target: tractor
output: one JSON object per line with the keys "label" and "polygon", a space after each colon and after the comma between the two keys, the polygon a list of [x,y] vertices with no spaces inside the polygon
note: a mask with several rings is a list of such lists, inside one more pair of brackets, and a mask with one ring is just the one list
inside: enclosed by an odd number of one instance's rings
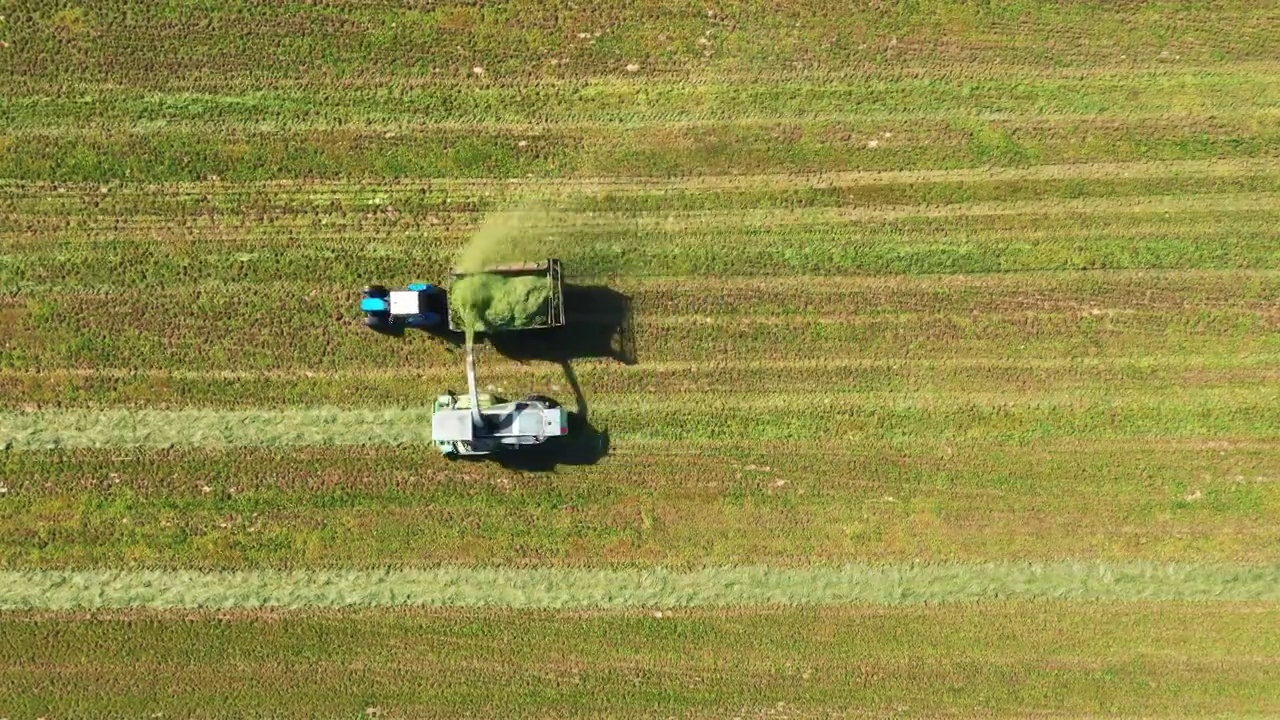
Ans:
{"label": "tractor", "polygon": [[448,314],[446,296],[443,289],[427,283],[413,283],[403,290],[391,290],[381,285],[365,286],[359,308],[365,315],[365,324],[372,329],[387,332],[397,325],[424,329],[437,328]]}

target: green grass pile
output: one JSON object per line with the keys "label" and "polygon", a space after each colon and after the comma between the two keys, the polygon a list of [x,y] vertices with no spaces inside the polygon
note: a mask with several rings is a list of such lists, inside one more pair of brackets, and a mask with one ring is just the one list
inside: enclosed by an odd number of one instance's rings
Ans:
{"label": "green grass pile", "polygon": [[488,273],[464,276],[456,281],[450,291],[450,302],[463,329],[473,332],[518,329],[546,325],[549,319],[550,280],[546,277],[509,277]]}

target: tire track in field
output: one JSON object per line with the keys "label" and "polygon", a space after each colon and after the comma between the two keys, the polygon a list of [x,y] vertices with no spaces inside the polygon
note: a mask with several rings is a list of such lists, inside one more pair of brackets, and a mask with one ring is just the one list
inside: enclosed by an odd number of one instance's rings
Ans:
{"label": "tire track in field", "polygon": [[985,122],[1023,122],[1052,120],[1061,123],[1101,122],[1105,123],[1138,122],[1154,123],[1176,119],[1191,120],[1215,117],[1214,113],[1229,113],[1233,119],[1250,119],[1258,123],[1274,122],[1280,118],[1280,110],[1238,100],[1222,103],[1209,111],[1202,109],[1097,112],[987,110],[975,108],[953,108],[945,110],[876,110],[833,112],[803,112],[759,114],[737,112],[732,109],[717,111],[683,111],[619,114],[613,117],[594,117],[588,114],[562,113],[543,119],[523,121],[490,120],[482,115],[432,120],[354,120],[338,118],[304,121],[272,115],[240,121],[177,120],[158,125],[153,122],[121,122],[119,117],[99,122],[85,122],[77,118],[58,125],[21,125],[8,129],[8,135],[25,143],[48,137],[92,138],[105,132],[124,132],[140,136],[181,132],[195,132],[211,135],[240,131],[267,123],[287,123],[290,132],[337,132],[363,134],[371,137],[422,132],[462,133],[468,131],[491,133],[497,135],[538,135],[549,132],[590,133],[642,130],[672,132],[726,128],[759,130],[777,126],[804,125],[849,125],[857,123],[879,123],[896,126],[918,122],[944,123],[970,119]]}
{"label": "tire track in field", "polygon": [[[699,259],[693,269],[704,275],[742,273],[754,265],[715,249],[728,244],[764,256],[757,274],[812,274],[821,265],[816,259],[797,268],[788,265],[791,252],[820,259],[823,252],[835,254],[833,270],[911,274],[911,267],[885,268],[876,265],[896,253],[933,251],[979,257],[994,271],[996,257],[1014,264],[1002,271],[1079,269],[1080,262],[1106,263],[1131,246],[1157,252],[1165,240],[1170,252],[1192,253],[1172,266],[1153,265],[1150,270],[1195,269],[1196,249],[1212,239],[1225,248],[1241,245],[1235,265],[1259,264],[1278,239],[1272,234],[1280,209],[1268,201],[1204,205],[1157,197],[1149,206],[1050,211],[1036,215],[1018,207],[1020,202],[986,204],[972,213],[964,207],[922,206],[918,208],[691,213],[666,213],[661,217],[620,215],[612,220],[583,222],[566,215],[566,225],[530,225],[524,229],[547,236],[533,241],[536,254],[556,254],[568,261],[585,259],[587,273],[624,266],[630,275],[651,272],[669,275],[689,267],[688,257]],[[318,231],[303,218],[257,223],[239,222],[215,228],[143,220],[94,226],[29,228],[17,233],[0,231],[0,242],[15,250],[4,258],[17,271],[45,270],[56,263],[120,270],[120,262],[142,270],[154,263],[172,273],[174,264],[205,273],[249,263],[251,271],[264,263],[326,260],[340,272],[353,262],[368,264],[392,262],[413,250],[426,267],[447,269],[480,225],[471,218],[457,224],[429,226],[340,222]],[[1085,255],[1071,262],[1054,253],[1070,243],[1085,244]],[[847,254],[858,247],[874,258],[863,262]],[[1124,265],[1116,270],[1143,269]]]}
{"label": "tire track in field", "polygon": [[[929,65],[904,58],[887,65],[882,58],[833,66],[812,64],[780,70],[766,69],[741,70],[730,64],[708,68],[698,63],[648,69],[641,82],[675,82],[697,87],[727,85],[846,84],[956,77],[972,80],[1006,81],[1013,70],[1027,79],[1060,81],[1115,80],[1168,72],[1170,66],[1155,47],[1150,58],[1136,56],[1118,61],[1114,55],[1088,58],[1078,65],[1046,65],[1043,58],[1019,58],[1015,48],[1005,48],[998,58],[974,54],[937,58]],[[146,76],[150,83],[130,84],[126,75],[118,85],[128,91],[179,93],[244,94],[267,90],[279,92],[334,91],[337,80],[331,76],[264,77],[259,73],[220,67],[216,73],[205,76],[189,72],[158,86],[152,73]],[[503,88],[575,88],[594,83],[637,84],[636,77],[611,66],[590,71],[550,76],[524,73],[487,76],[484,83]],[[459,68],[458,74],[424,75],[416,69],[408,72],[371,72],[343,77],[338,84],[345,90],[385,90],[389,83],[411,90],[455,88],[470,81],[469,68]],[[1224,63],[1202,58],[1178,62],[1177,73],[1197,76],[1232,74],[1280,75],[1280,64],[1265,52]],[[38,96],[55,96],[66,91],[67,81],[32,77],[14,78],[13,91]],[[1257,11],[1220,16],[1256,21]],[[1054,26],[1055,35],[1067,26]],[[102,90],[102,84],[92,84],[93,89]]]}

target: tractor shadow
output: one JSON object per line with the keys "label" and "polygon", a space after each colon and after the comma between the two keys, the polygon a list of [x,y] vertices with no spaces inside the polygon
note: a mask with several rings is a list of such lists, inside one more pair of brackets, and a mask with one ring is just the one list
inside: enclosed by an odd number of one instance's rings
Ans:
{"label": "tractor shadow", "polygon": [[486,335],[485,340],[499,354],[519,362],[542,361],[564,364],[577,359],[592,358],[609,358],[627,365],[636,365],[637,359],[630,297],[605,286],[590,286],[566,284],[564,290],[566,325],[559,327],[535,329]]}
{"label": "tractor shadow", "polygon": [[464,334],[451,331],[446,325],[426,328],[405,325],[397,323],[384,326],[369,326],[370,329],[384,336],[402,338],[411,332],[429,335],[456,349],[461,349],[465,343]]}

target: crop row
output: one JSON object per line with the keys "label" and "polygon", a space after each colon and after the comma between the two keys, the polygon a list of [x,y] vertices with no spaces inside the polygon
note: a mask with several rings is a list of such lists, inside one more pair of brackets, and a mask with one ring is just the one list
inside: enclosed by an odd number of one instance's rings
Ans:
{"label": "crop row", "polygon": [[1183,114],[1252,114],[1279,101],[1271,72],[1229,66],[1214,71],[1171,69],[1106,73],[1072,78],[870,77],[853,82],[836,80],[689,82],[661,79],[602,80],[551,84],[438,84],[431,86],[331,87],[235,94],[160,93],[100,88],[97,95],[57,96],[19,96],[0,110],[0,124],[12,130],[59,129],[78,133],[87,128],[164,126],[214,131],[258,127],[301,129],[350,126],[391,130],[440,125],[546,127],[561,125],[660,124],[818,120],[851,122],[976,117],[1084,116],[1118,118]]}
{"label": "crop row", "polygon": [[[0,565],[9,568],[163,567],[172,568],[336,568],[422,567],[440,564],[544,566],[714,566],[724,563],[783,565],[860,562],[1043,560],[1079,558],[1247,562],[1276,562],[1277,446],[1272,439],[1056,439],[1021,447],[975,438],[959,441],[941,434],[915,434],[889,440],[827,436],[808,441],[670,439],[645,443],[619,434],[602,463],[585,465],[560,464],[554,474],[523,474],[492,464],[450,464],[425,445],[270,448],[123,448],[9,452],[0,456],[6,502],[0,508]],[[809,407],[811,423],[835,416],[816,404]]]}
{"label": "crop row", "polygon": [[[493,463],[449,463],[428,445],[199,448],[67,448],[56,451],[7,452],[2,457],[9,500],[83,495],[89,507],[127,506],[131,502],[235,503],[238,512],[261,502],[291,503],[300,508],[430,505],[464,502],[483,507],[554,510],[591,503],[663,498],[673,504],[718,500],[730,502],[795,502],[805,495],[838,505],[883,502],[886,510],[895,510],[884,494],[909,505],[917,500],[953,502],[996,513],[1039,502],[1083,511],[1105,495],[1118,508],[1128,504],[1152,510],[1266,510],[1255,501],[1276,489],[1272,477],[1279,448],[1275,439],[1058,439],[1022,446],[982,441],[956,443],[941,435],[852,442],[735,440],[672,442],[625,441],[612,448],[608,461],[587,465],[563,465],[553,474],[527,474]],[[1198,489],[1206,493],[1200,506],[1184,497]],[[1248,500],[1235,507],[1232,498]]]}
{"label": "crop row", "polygon": [[755,124],[715,123],[710,125],[528,129],[508,128],[410,128],[402,132],[348,128],[328,130],[250,130],[218,132],[161,128],[147,131],[89,130],[72,134],[35,130],[9,133],[0,163],[0,177],[36,181],[77,182],[152,182],[205,180],[215,176],[232,182],[295,178],[508,177],[719,175],[737,173],[923,169],[1070,163],[1190,160],[1273,157],[1280,131],[1270,117],[1191,115],[1152,118],[1042,117],[1015,119],[891,119],[880,122],[784,122]]}
{"label": "crop row", "polygon": [[762,199],[755,206],[903,205],[1035,199],[1149,195],[1232,191],[1242,182],[1241,191],[1272,191],[1280,160],[1239,158],[1171,161],[1106,162],[1081,164],[918,170],[865,171],[813,174],[797,173],[706,175],[664,178],[616,176],[548,178],[386,178],[376,181],[303,178],[239,185],[217,181],[110,185],[7,181],[0,183],[0,197],[6,201],[3,217],[16,221],[26,215],[176,216],[258,212],[266,215],[327,209],[339,214],[388,205],[422,211],[469,212],[491,209],[491,203],[523,198],[578,203],[568,210],[593,211],[732,209],[743,205],[730,198]]}
{"label": "crop row", "polygon": [[[1211,181],[1199,179],[1196,193],[1070,197],[914,204],[861,202],[831,194],[830,202],[790,204],[781,193],[771,205],[680,208],[662,204],[613,209],[555,206],[533,197],[513,198],[508,202],[525,204],[525,209],[506,210],[491,206],[487,215],[477,211],[432,212],[423,208],[397,206],[388,195],[366,196],[356,208],[354,200],[312,199],[308,208],[216,211],[210,206],[167,215],[149,214],[129,209],[107,214],[98,210],[78,215],[75,208],[59,208],[67,217],[8,215],[0,229],[19,248],[24,235],[53,235],[108,246],[120,236],[178,241],[177,234],[196,234],[186,242],[205,244],[239,237],[271,240],[307,232],[322,241],[349,234],[357,243],[363,235],[430,231],[445,238],[471,232],[484,223],[504,222],[506,233],[558,234],[559,241],[587,241],[640,232],[705,234],[712,227],[750,235],[766,229],[782,233],[844,223],[859,234],[931,237],[928,233],[972,233],[992,225],[995,237],[1014,228],[1026,232],[1029,219],[1061,224],[1065,216],[1075,216],[1084,232],[1101,226],[1123,230],[1134,225],[1153,224],[1176,212],[1208,225],[1219,214],[1238,214],[1245,217],[1274,210],[1280,178],[1253,177],[1242,180],[1263,190],[1255,193],[1237,184],[1222,192],[1210,192]],[[1029,234],[1034,239],[1063,234],[1056,226]]]}
{"label": "crop row", "polygon": [[[1277,356],[1222,354],[1008,360],[1004,359],[892,358],[812,360],[723,360],[651,363],[631,366],[593,359],[574,361],[570,366],[591,407],[595,395],[705,396],[710,399],[740,392],[747,388],[784,388],[803,376],[805,386],[836,394],[893,394],[894,399],[916,392],[947,393],[959,398],[979,390],[983,395],[1057,397],[1070,393],[1081,397],[1120,394],[1151,387],[1254,388],[1262,390],[1277,380]],[[463,392],[459,361],[418,368],[351,368],[335,371],[229,371],[113,369],[0,371],[0,407],[8,409],[107,408],[200,408],[243,409],[301,406],[331,406],[347,408],[425,407],[448,388]],[[576,405],[565,370],[556,363],[515,364],[485,355],[482,388],[508,398],[537,393],[561,398],[570,408]]]}
{"label": "crop row", "polygon": [[1261,622],[1272,606],[1255,603],[997,603],[886,608],[558,612],[393,609],[372,611],[10,613],[0,620],[11,662],[3,669],[9,711],[22,716],[79,714],[85,707],[117,716],[159,713],[188,716],[259,715],[286,718],[322,715],[444,717],[470,713],[509,717],[635,716],[649,714],[827,716],[854,706],[874,714],[936,716],[967,708],[995,718],[1037,714],[1170,716],[1273,713],[1280,709],[1270,656],[1280,637],[1275,623]]}
{"label": "crop row", "polygon": [[[781,271],[717,277],[672,275],[656,271],[639,276],[614,277],[588,272],[593,268],[569,266],[566,281],[567,309],[572,318],[596,322],[616,309],[599,307],[604,301],[622,302],[612,294],[625,295],[634,314],[649,322],[671,325],[699,315],[704,322],[731,319],[786,322],[796,316],[811,316],[816,320],[838,317],[875,321],[887,315],[1006,315],[1014,313],[1083,313],[1101,310],[1106,317],[1163,310],[1174,324],[1185,324],[1201,313],[1231,311],[1267,313],[1280,289],[1280,276],[1268,268],[1256,271],[1243,270],[1135,268],[1131,271],[1071,272],[1069,268],[1052,268],[1060,272],[995,273],[987,275],[917,276],[907,275],[879,276],[786,274]],[[178,282],[178,277],[159,275],[157,286],[134,284],[113,291],[66,282],[57,293],[11,294],[3,298],[3,306],[37,312],[44,303],[66,302],[90,318],[119,304],[129,305],[141,293],[191,307],[200,299],[225,305],[238,297],[230,306],[248,308],[259,298],[263,304],[275,304],[290,298],[316,307],[343,308],[339,315],[350,315],[346,300],[358,293],[358,286],[319,271],[304,283],[271,281],[242,285],[223,282]],[[5,256],[12,272],[35,272],[57,262],[73,268],[89,259],[87,248],[72,247],[46,254],[37,249]],[[291,258],[309,259],[307,248],[275,249],[244,245],[243,265],[257,260],[278,262],[284,276]],[[183,253],[159,245],[138,250],[137,261],[147,263],[148,251],[158,266],[183,263]],[[422,279],[439,281],[453,259],[433,273],[430,261],[419,264],[399,280]],[[34,328],[45,328],[75,317],[51,315],[32,318]],[[151,320],[181,323],[184,313],[158,314]],[[105,246],[98,259],[131,250],[126,246]],[[302,320],[315,326],[321,315],[311,311]],[[209,254],[211,249],[189,248],[189,254]],[[391,284],[397,277],[374,275]],[[573,251],[569,247],[540,249]],[[934,243],[919,243],[924,250]]]}
{"label": "crop row", "polygon": [[[954,315],[933,316],[913,313],[862,320],[849,316],[740,320],[680,316],[663,323],[634,322],[634,356],[645,362],[701,363],[713,371],[724,357],[759,358],[790,362],[816,357],[942,359],[961,356],[1022,362],[1056,358],[1206,356],[1268,357],[1280,351],[1272,314],[1254,311],[1201,311],[1185,316],[1156,312],[1093,315],[1087,307],[1079,311],[1009,313],[970,318]],[[202,368],[212,373],[270,373],[278,371],[349,374],[351,383],[378,382],[378,369],[390,366],[461,367],[460,354],[423,335],[391,340],[374,335],[354,320],[336,323],[323,305],[286,303],[275,312],[303,315],[289,320],[271,319],[268,304],[246,307],[229,303],[216,304],[181,321],[146,323],[134,329],[129,321],[146,313],[147,303],[137,299],[105,298],[96,300],[125,305],[115,313],[78,317],[60,314],[94,308],[92,302],[44,304],[45,322],[33,327],[20,312],[11,324],[4,359],[11,370],[108,369],[116,371]],[[610,358],[603,333],[599,343],[582,341],[568,349],[553,346],[547,356]],[[502,361],[484,361],[491,370]]]}
{"label": "crop row", "polygon": [[552,212],[576,215],[604,213],[682,213],[736,210],[834,208],[883,209],[906,213],[963,209],[966,204],[1038,200],[1050,208],[1056,199],[1184,197],[1195,199],[1202,195],[1275,192],[1280,189],[1280,163],[1246,160],[1044,167],[1014,175],[993,171],[776,176],[708,178],[627,184],[614,178],[512,183],[477,181],[298,182],[240,185],[217,183],[178,183],[156,186],[57,186],[23,183],[0,184],[0,231],[8,242],[18,242],[26,234],[168,226],[193,229],[242,226],[247,223],[285,223],[287,218],[314,218],[335,222],[357,217],[375,227],[385,215],[416,221],[415,225],[452,227],[507,204],[527,203],[550,208],[545,217],[533,213],[532,218],[547,221]]}
{"label": "crop row", "polygon": [[[779,362],[817,358],[942,360],[958,357],[1020,361],[1061,358],[1215,357],[1273,355],[1276,351],[1274,295],[1277,276],[1270,273],[1127,274],[1115,280],[1093,274],[1015,276],[946,281],[865,279],[676,282],[661,280],[619,285],[615,291],[633,296],[628,331],[632,356],[643,363],[703,363],[712,368],[722,360]],[[169,369],[235,373],[356,371],[350,380],[360,383],[360,373],[388,367],[461,367],[457,348],[417,332],[391,339],[370,333],[357,319],[354,288],[285,285],[252,287],[195,286],[108,294],[66,294],[12,299],[4,306],[3,363],[10,370],[108,369],[113,370]],[[618,357],[623,344],[610,315],[592,315],[590,304],[582,304],[565,334],[548,340],[544,355],[537,344],[504,349],[515,356],[577,359]],[[494,351],[483,362],[501,365]]]}
{"label": "crop row", "polygon": [[[779,212],[717,216],[693,214],[686,219],[626,218],[595,225],[569,219],[564,227],[514,234],[513,256],[562,258],[572,278],[600,278],[614,275],[684,277],[700,283],[712,276],[859,275],[1017,272],[1059,270],[1273,269],[1280,258],[1280,241],[1274,231],[1280,211],[1270,206],[1275,194],[1220,200],[1222,208],[1199,208],[1188,199],[1181,209],[1137,208],[1128,211],[1036,214],[1009,207],[1010,213],[850,219],[833,212]],[[339,284],[354,289],[374,280],[392,283],[444,278],[474,225],[443,231],[349,217],[328,221],[323,218],[193,228],[125,223],[114,229],[46,233],[37,244],[28,238],[0,259],[0,291],[33,293],[71,287],[81,292],[105,292],[151,286],[256,286],[278,283],[317,287]]]}
{"label": "crop row", "polygon": [[411,10],[391,5],[360,3],[315,5],[223,4],[214,12],[198,4],[49,9],[20,5],[9,10],[2,37],[9,45],[4,59],[18,86],[33,93],[66,83],[111,79],[114,83],[153,88],[193,89],[236,82],[242,87],[267,87],[308,81],[330,84],[364,82],[510,82],[599,75],[634,76],[630,71],[669,76],[841,72],[847,74],[932,67],[941,73],[964,70],[985,75],[1115,66],[1144,67],[1275,59],[1267,51],[1275,39],[1275,13],[1242,1],[1209,8],[1158,2],[1135,13],[1123,8],[1084,8],[1043,3],[1003,7],[947,3],[939,6],[894,8],[815,7],[807,3],[749,3],[717,9],[698,4],[650,4],[590,10],[569,2],[520,2],[492,7],[445,5]]}
{"label": "crop row", "polygon": [[[1265,409],[1278,399],[1274,387],[1255,383],[1214,387],[1179,386],[1153,398],[1149,388],[1108,393],[1100,382],[1088,392],[1069,391],[1059,394],[972,392],[904,392],[874,393],[824,392],[821,388],[776,392],[747,388],[731,393],[691,393],[665,396],[608,394],[592,401],[590,420],[616,440],[698,441],[703,440],[814,440],[825,438],[843,442],[878,441],[919,435],[958,441],[987,440],[1020,444],[1067,438],[1107,438],[1266,437],[1280,430],[1280,420]],[[374,445],[418,444],[430,442],[431,407],[407,409],[294,407],[250,410],[69,409],[0,413],[0,446],[18,450],[66,447],[104,447]],[[814,421],[814,414],[841,420],[834,425]]]}

